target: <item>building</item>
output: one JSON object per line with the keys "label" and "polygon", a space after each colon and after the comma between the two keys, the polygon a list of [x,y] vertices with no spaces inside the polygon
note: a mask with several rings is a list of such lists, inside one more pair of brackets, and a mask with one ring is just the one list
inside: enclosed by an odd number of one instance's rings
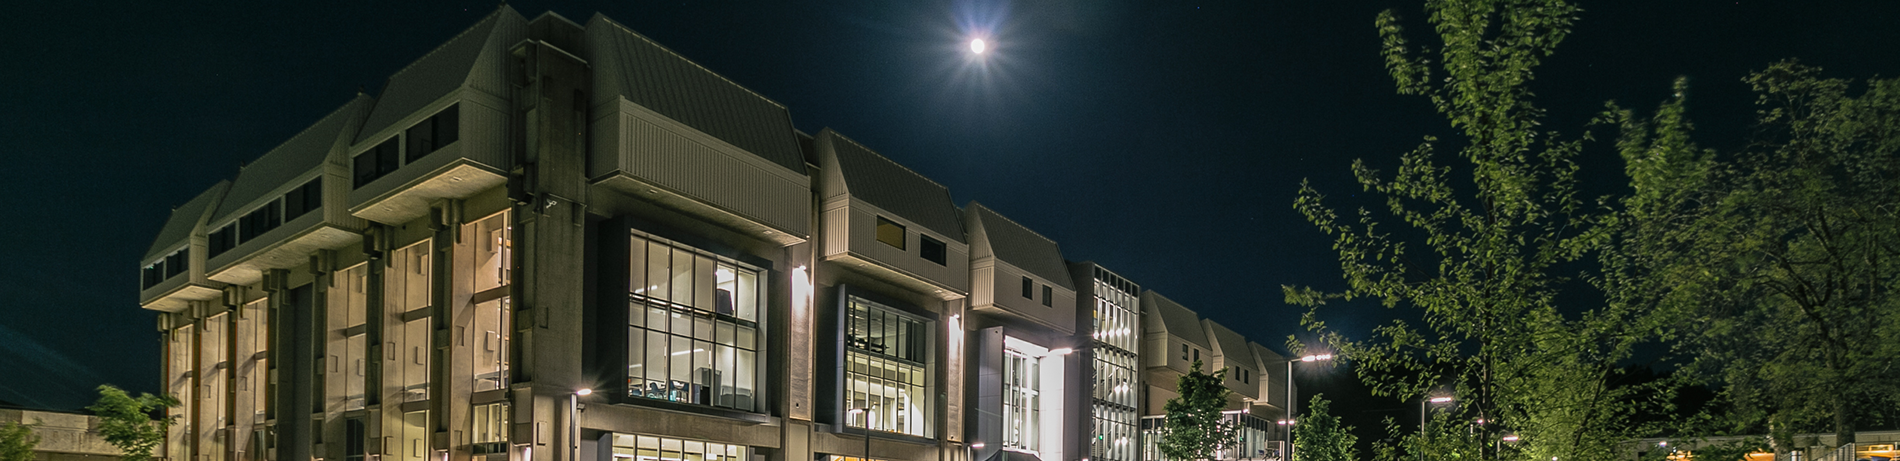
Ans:
{"label": "building", "polygon": [[[162,313],[166,390],[184,401],[164,451],[171,461],[738,460],[1140,460],[1138,422],[1166,392],[1155,386],[1156,366],[1185,372],[1186,362],[1141,340],[1186,335],[1213,366],[1238,370],[1236,410],[1268,409],[1265,349],[1170,302],[1098,266],[1067,261],[1057,243],[974,201],[959,208],[946,188],[830,128],[811,134],[794,129],[788,109],[600,15],[579,24],[551,12],[529,20],[506,5],[390,77],[380,95],[359,95],[173,211],[141,263],[141,307]],[[1150,332],[1156,309],[1186,312],[1189,330]]]}
{"label": "building", "polygon": [[35,461],[117,461],[123,453],[118,448],[107,443],[98,432],[99,418],[88,414],[12,408],[0,408],[0,426],[11,424],[31,424],[31,434],[39,439],[33,450]]}

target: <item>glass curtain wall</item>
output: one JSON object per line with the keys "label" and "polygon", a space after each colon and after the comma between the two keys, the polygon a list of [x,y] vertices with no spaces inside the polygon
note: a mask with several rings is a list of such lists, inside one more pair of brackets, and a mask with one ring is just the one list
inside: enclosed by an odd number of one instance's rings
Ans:
{"label": "glass curtain wall", "polygon": [[632,235],[629,259],[628,370],[627,395],[636,397],[736,409],[751,412],[757,411],[762,296],[767,288],[758,268],[667,240],[641,235]]}
{"label": "glass curtain wall", "polygon": [[746,446],[720,443],[685,440],[641,435],[615,434],[613,445],[613,457],[617,459],[629,459],[640,461],[749,461],[750,448]]}
{"label": "glass curtain wall", "polygon": [[926,321],[881,304],[849,295],[846,340],[846,393],[847,426],[925,437],[931,436],[932,401],[930,397],[928,368],[929,346]]}
{"label": "glass curtain wall", "polygon": [[1094,291],[1096,295],[1092,317],[1093,367],[1091,458],[1100,461],[1133,461],[1139,459],[1137,449],[1138,358],[1137,352],[1138,299],[1135,293],[1138,289],[1131,283],[1097,268]]}
{"label": "glass curtain wall", "polygon": [[1040,396],[1039,391],[1040,364],[1041,358],[1027,355],[1018,351],[1005,349],[1003,383],[1004,447],[1034,452],[1039,449]]}

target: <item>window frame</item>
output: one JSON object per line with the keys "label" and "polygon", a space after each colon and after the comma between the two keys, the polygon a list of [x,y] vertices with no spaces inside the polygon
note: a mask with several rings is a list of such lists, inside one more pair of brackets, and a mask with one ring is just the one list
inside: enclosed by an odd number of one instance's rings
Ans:
{"label": "window frame", "polygon": [[[907,227],[893,220],[877,215],[874,230],[874,236],[876,240],[899,250],[907,251],[908,231]],[[894,236],[886,233],[895,231],[896,244],[886,238]]]}

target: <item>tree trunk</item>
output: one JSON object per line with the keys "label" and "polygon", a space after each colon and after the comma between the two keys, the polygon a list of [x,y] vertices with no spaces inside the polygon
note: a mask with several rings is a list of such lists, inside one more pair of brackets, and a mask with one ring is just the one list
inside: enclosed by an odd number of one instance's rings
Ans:
{"label": "tree trunk", "polygon": [[1837,446],[1845,446],[1855,442],[1855,433],[1854,420],[1848,400],[1844,395],[1837,394],[1835,398],[1834,427],[1836,435]]}

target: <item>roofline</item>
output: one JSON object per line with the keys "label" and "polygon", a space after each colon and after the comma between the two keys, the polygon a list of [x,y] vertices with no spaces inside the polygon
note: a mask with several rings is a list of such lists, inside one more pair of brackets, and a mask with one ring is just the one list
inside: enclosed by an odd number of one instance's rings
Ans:
{"label": "roofline", "polygon": [[648,37],[600,13],[596,12],[590,22],[597,21],[603,21],[660,49],[736,87],[770,103],[789,114],[789,107],[773,99],[759,93],[723,75]]}
{"label": "roofline", "polygon": [[846,142],[850,143],[887,161],[905,171],[915,175],[927,182],[942,189],[947,193],[949,192],[947,187],[934,181],[927,176],[910,169],[901,163],[897,162],[869,147],[829,127],[825,127],[820,130],[821,135],[828,132],[833,136]]}
{"label": "roofline", "polygon": [[1058,247],[1058,255],[1062,254],[1061,253],[1058,242],[1043,235],[1035,231],[1029,227],[1013,220],[992,208],[983,205],[973,199],[967,203],[965,207],[977,207],[989,211],[996,216],[1001,219],[1027,231],[1033,235],[1046,241]]}
{"label": "roofline", "polygon": [[450,44],[474,31],[476,27],[489,20],[498,17],[503,11],[515,12],[518,17],[520,15],[504,2],[492,12],[482,17],[466,28],[451,37],[421,56],[414,59],[385,79],[382,90],[378,92],[377,97],[384,96],[393,77],[401,74],[411,69],[416,65],[442,50]]}

